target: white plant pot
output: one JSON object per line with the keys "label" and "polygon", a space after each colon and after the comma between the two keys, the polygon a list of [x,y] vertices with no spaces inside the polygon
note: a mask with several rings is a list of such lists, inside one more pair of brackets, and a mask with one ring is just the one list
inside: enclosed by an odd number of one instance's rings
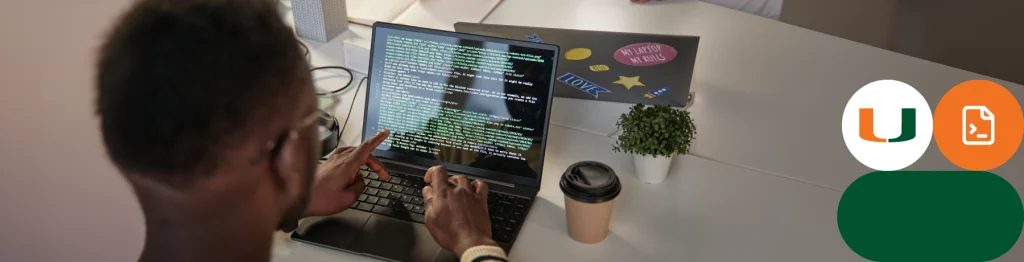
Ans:
{"label": "white plant pot", "polygon": [[653,184],[662,182],[666,178],[674,156],[658,156],[656,157],[652,155],[643,156],[639,155],[633,155],[636,174],[640,180],[646,183]]}

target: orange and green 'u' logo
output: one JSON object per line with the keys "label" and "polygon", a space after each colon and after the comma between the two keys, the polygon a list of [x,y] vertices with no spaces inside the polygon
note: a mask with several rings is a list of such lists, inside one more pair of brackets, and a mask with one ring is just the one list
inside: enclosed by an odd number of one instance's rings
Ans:
{"label": "orange and green 'u' logo", "polygon": [[861,139],[872,142],[879,142],[883,143],[887,142],[891,143],[908,141],[914,139],[916,136],[916,108],[903,108],[901,118],[901,132],[898,137],[890,139],[885,139],[877,137],[874,133],[874,117],[873,108],[859,108],[859,134]]}

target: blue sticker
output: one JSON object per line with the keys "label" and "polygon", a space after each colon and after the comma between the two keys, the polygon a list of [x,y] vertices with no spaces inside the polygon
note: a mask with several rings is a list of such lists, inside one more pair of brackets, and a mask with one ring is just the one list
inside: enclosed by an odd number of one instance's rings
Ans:
{"label": "blue sticker", "polygon": [[659,88],[661,89],[652,90],[643,96],[650,99],[654,99],[653,98],[661,95],[670,90],[667,88]]}
{"label": "blue sticker", "polygon": [[539,43],[543,43],[543,42],[540,38],[535,32],[532,36],[528,35],[526,35],[528,41]]}
{"label": "blue sticker", "polygon": [[575,75],[571,73],[566,73],[566,74],[558,78],[558,80],[567,84],[573,87],[589,94],[597,98],[600,92],[612,92],[589,81]]}

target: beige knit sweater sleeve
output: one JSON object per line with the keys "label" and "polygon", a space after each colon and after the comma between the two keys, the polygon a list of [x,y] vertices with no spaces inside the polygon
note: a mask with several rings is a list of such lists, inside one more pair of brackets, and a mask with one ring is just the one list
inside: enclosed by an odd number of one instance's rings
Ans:
{"label": "beige knit sweater sleeve", "polygon": [[469,249],[464,252],[460,262],[507,262],[508,260],[505,253],[500,247],[494,246],[477,246]]}

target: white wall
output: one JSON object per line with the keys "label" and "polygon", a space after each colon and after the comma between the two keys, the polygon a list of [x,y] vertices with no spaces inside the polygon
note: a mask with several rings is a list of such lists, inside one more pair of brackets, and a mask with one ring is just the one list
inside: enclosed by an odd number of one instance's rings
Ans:
{"label": "white wall", "polygon": [[46,261],[135,261],[141,249],[144,232],[141,212],[133,195],[106,158],[100,139],[97,119],[93,113],[94,92],[92,88],[94,55],[103,33],[119,12],[129,4],[129,0],[47,1],[4,1],[0,9],[0,119],[0,210],[0,261],[23,262]]}

